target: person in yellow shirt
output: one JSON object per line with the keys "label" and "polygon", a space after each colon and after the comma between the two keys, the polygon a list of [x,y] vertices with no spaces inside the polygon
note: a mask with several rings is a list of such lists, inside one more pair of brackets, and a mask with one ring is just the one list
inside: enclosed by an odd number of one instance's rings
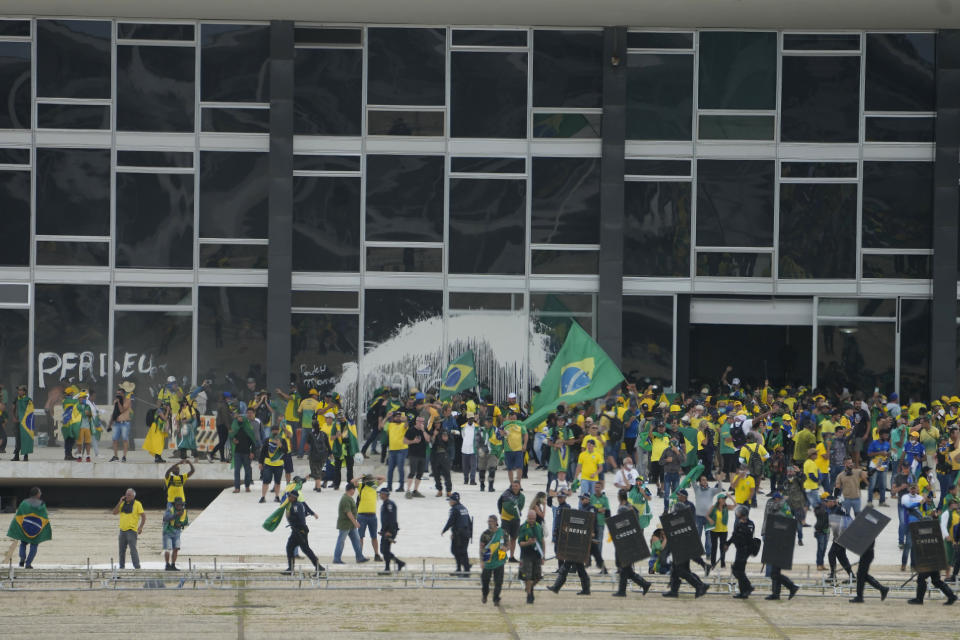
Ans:
{"label": "person in yellow shirt", "polygon": [[180,474],[180,463],[175,464],[166,470],[164,477],[164,482],[166,490],[167,509],[172,508],[174,500],[178,497],[186,502],[184,487],[187,481],[195,472],[195,468],[191,461],[187,460],[184,462],[190,467],[188,473],[184,474]]}
{"label": "person in yellow shirt", "polygon": [[575,475],[580,482],[580,495],[592,496],[594,492],[594,486],[599,478],[599,470],[603,463],[602,452],[598,452],[594,440],[585,440],[585,449],[579,454]]}
{"label": "person in yellow shirt", "polygon": [[818,456],[816,447],[812,447],[808,449],[807,459],[803,462],[803,473],[804,479],[803,488],[807,495],[809,508],[814,508],[820,503],[820,485],[819,468],[816,461]]}
{"label": "person in yellow shirt", "polygon": [[403,492],[404,474],[404,467],[408,448],[408,444],[405,437],[408,426],[406,418],[402,411],[395,410],[389,417],[385,426],[388,436],[388,458],[387,487],[391,488],[392,484],[394,469],[399,472],[397,492]]}
{"label": "person in yellow shirt", "polygon": [[141,569],[137,547],[138,534],[142,533],[146,518],[141,502],[135,499],[136,491],[130,487],[112,511],[113,515],[119,515],[119,569],[124,569],[127,549],[129,548],[132,563],[135,569]]}
{"label": "person in yellow shirt", "polygon": [[649,433],[648,438],[650,449],[649,480],[657,485],[658,491],[658,497],[663,497],[663,471],[660,461],[664,451],[670,446],[670,436],[666,431],[666,425],[662,422],[657,424],[656,430]]}
{"label": "person in yellow shirt", "polygon": [[754,499],[756,491],[756,483],[753,477],[748,474],[748,467],[745,465],[741,465],[737,473],[733,478],[731,485],[734,490],[734,498],[737,505],[741,505],[749,508]]}
{"label": "person in yellow shirt", "polygon": [[[316,389],[310,389],[307,396],[299,404],[297,411],[300,417],[300,425],[310,425],[312,428],[314,415],[317,414],[320,408],[320,403],[318,399],[319,394]],[[326,423],[325,419],[318,419],[318,423],[322,428]]]}

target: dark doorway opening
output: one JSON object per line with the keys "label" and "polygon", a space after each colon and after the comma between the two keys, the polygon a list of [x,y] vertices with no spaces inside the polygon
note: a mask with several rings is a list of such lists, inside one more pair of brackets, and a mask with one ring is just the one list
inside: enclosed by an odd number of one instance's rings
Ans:
{"label": "dark doorway opening", "polygon": [[812,378],[812,326],[738,325],[713,324],[690,324],[690,388],[698,389],[705,385],[715,392],[726,365],[734,367],[727,380],[738,377],[743,385],[757,388],[767,378],[775,388],[788,384],[794,386],[809,385]]}

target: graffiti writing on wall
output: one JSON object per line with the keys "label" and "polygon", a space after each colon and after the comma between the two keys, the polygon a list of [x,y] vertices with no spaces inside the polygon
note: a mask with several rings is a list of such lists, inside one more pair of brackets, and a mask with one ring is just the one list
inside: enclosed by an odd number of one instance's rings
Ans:
{"label": "graffiti writing on wall", "polygon": [[326,365],[322,363],[299,363],[299,372],[301,383],[307,388],[314,388],[325,391],[324,386],[331,386],[333,381]]}
{"label": "graffiti writing on wall", "polygon": [[[109,358],[109,354],[89,351],[80,352],[39,352],[38,357],[38,380],[40,389],[46,388],[48,381],[61,382],[69,379],[81,383],[87,381],[94,382],[107,377]],[[166,371],[167,365],[155,363],[153,354],[142,354],[125,352],[122,359],[113,363],[114,375],[124,379],[137,374],[154,377]]]}

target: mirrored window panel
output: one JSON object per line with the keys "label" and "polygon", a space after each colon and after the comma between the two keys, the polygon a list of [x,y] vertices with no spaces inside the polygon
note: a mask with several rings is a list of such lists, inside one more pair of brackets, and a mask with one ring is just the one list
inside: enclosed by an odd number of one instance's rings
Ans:
{"label": "mirrored window panel", "polygon": [[35,153],[36,171],[36,233],[44,235],[110,236],[110,151],[106,149],[64,149],[38,148]]}
{"label": "mirrored window panel", "polygon": [[625,276],[649,276],[688,277],[690,273],[690,252],[692,191],[690,182],[636,182],[630,181],[625,183],[624,202],[624,245],[623,272]]}
{"label": "mirrored window panel", "polygon": [[106,267],[109,263],[109,244],[105,242],[82,242],[50,241],[45,240],[36,242],[36,264],[47,266],[87,266]]}
{"label": "mirrored window panel", "polygon": [[752,160],[697,160],[697,246],[759,247],[773,246],[773,224],[775,165],[774,161]]}
{"label": "mirrored window panel", "polygon": [[824,388],[873,390],[876,386],[882,390],[895,388],[895,323],[886,323],[847,321],[821,321],[817,333],[817,385]]}
{"label": "mirrored window panel", "polygon": [[[359,354],[359,317],[355,314],[291,314],[291,370],[297,377],[297,381],[303,388],[316,389],[322,394],[336,390],[344,398],[344,387],[349,388],[355,395],[356,365]],[[356,405],[342,404],[352,414]]]}
{"label": "mirrored window panel", "polygon": [[[364,293],[364,345],[366,354],[382,354],[391,364],[394,358],[398,361],[395,366],[399,367],[409,358],[412,351],[403,349],[409,343],[411,348],[440,349],[440,343],[430,328],[439,329],[442,312],[442,295],[441,291],[368,289]],[[403,374],[409,374],[410,370],[404,370]]]}
{"label": "mirrored window panel", "polygon": [[293,271],[360,271],[360,228],[361,214],[360,177],[301,177],[294,177],[293,198]]}
{"label": "mirrored window panel", "polygon": [[933,276],[932,255],[872,254],[863,254],[862,278],[911,279],[931,279]]}
{"label": "mirrored window panel", "polygon": [[254,389],[259,389],[266,385],[266,325],[267,289],[259,287],[198,287],[198,350],[197,354],[198,378],[212,380],[213,397],[219,398],[223,391],[229,391],[245,402],[253,396],[246,383],[250,377],[255,381]]}
{"label": "mirrored window panel", "polygon": [[439,248],[409,247],[366,247],[366,270],[377,272],[403,272],[438,273],[442,271],[443,261],[443,250]]}
{"label": "mirrored window panel", "polygon": [[526,198],[526,181],[501,179],[471,179],[451,178],[450,183],[450,197],[449,272],[454,273],[483,274],[524,274],[524,249]]}
{"label": "mirrored window panel", "polygon": [[899,386],[901,395],[906,398],[930,397],[929,390],[929,364],[931,348],[931,300],[902,298],[900,304],[900,341],[899,352],[900,358],[899,369],[900,377]]}
{"label": "mirrored window panel", "polygon": [[194,154],[190,152],[133,151],[123,151],[117,150],[117,166],[122,167],[162,167],[189,168],[193,167]]}
{"label": "mirrored window panel", "polygon": [[628,383],[636,384],[639,391],[653,383],[662,386],[671,386],[673,374],[673,315],[674,301],[673,296],[624,296],[622,314],[622,360],[621,369]]}
{"label": "mirrored window panel", "polygon": [[527,46],[527,30],[500,30],[478,29],[454,29],[452,36],[452,46],[485,46],[523,47]]}
{"label": "mirrored window panel", "polygon": [[677,54],[630,54],[628,58],[627,81],[627,114],[626,137],[631,140],[690,140],[692,136],[693,55]]}
{"label": "mirrored window panel", "polygon": [[292,291],[292,307],[330,309],[359,309],[359,294],[354,291],[319,291],[315,290],[305,291]]}
{"label": "mirrored window panel", "polygon": [[368,110],[368,135],[411,136],[442,136],[444,132],[444,123],[445,115],[443,111],[400,111]]}
{"label": "mirrored window panel", "polygon": [[934,142],[935,118],[931,117],[866,117],[865,122],[865,141],[870,142]]}
{"label": "mirrored window panel", "polygon": [[359,172],[361,164],[360,156],[307,155],[295,155],[293,163],[294,171],[318,171],[341,172]]}
{"label": "mirrored window panel", "polygon": [[110,129],[110,107],[105,105],[73,104],[60,104],[38,103],[37,108],[37,127],[41,129],[76,129],[105,130]]}
{"label": "mirrored window panel", "polygon": [[781,140],[785,142],[858,142],[860,56],[783,56],[782,61]]}
{"label": "mirrored window panel", "polygon": [[360,45],[362,41],[362,30],[358,28],[339,28],[295,26],[294,40],[297,45],[331,45],[335,46],[346,45]]}
{"label": "mirrored window panel", "polygon": [[123,131],[155,131],[194,132],[195,74],[195,48],[189,47],[131,46],[117,45],[117,129]]}
{"label": "mirrored window panel", "polygon": [[780,187],[779,263],[778,278],[845,279],[856,278],[856,254],[857,184],[841,184],[782,183]]}
{"label": "mirrored window panel", "polygon": [[244,269],[266,269],[268,265],[268,246],[259,244],[255,245],[247,244],[208,244],[202,243],[200,247],[199,260],[199,266],[203,268]]}
{"label": "mirrored window panel", "polygon": [[783,35],[783,50],[830,51],[856,51],[860,49],[860,34],[831,33],[805,34],[788,34]]}
{"label": "mirrored window panel", "polygon": [[815,162],[783,161],[781,165],[781,177],[786,178],[857,178],[857,164],[846,162]]}
{"label": "mirrored window panel", "polygon": [[192,41],[194,37],[194,24],[131,23],[119,22],[117,26],[118,39],[164,40],[179,41]]}
{"label": "mirrored window panel", "polygon": [[126,304],[133,305],[190,305],[192,301],[192,289],[187,287],[117,286],[115,291],[116,305],[122,305]]}
{"label": "mirrored window panel", "polygon": [[361,134],[362,101],[362,75],[363,53],[361,49],[307,49],[299,48],[295,50],[294,82],[294,130],[295,134],[357,136]]}
{"label": "mirrored window panel", "polygon": [[269,133],[269,127],[270,113],[269,109],[251,108],[202,108],[201,130],[205,132],[252,133]]}
{"label": "mirrored window panel", "polygon": [[601,138],[602,114],[585,114],[535,113],[533,119],[533,137],[538,138]]}
{"label": "mirrored window panel", "polygon": [[933,164],[926,162],[871,162],[863,162],[863,192],[862,219],[863,223],[862,244],[863,248],[931,248],[933,227]]}
{"label": "mirrored window panel", "polygon": [[543,30],[535,30],[533,37],[534,56],[533,65],[533,107],[601,107],[603,50],[603,35],[601,31]]}
{"label": "mirrored window panel", "polygon": [[[527,94],[527,54],[516,52],[471,52],[453,51],[451,55],[451,136],[457,138],[526,138]],[[525,32],[507,32],[522,33],[525,39]]]}
{"label": "mirrored window panel", "polygon": [[267,211],[268,189],[268,153],[218,151],[201,151],[200,156],[200,238],[266,238],[268,223]]}
{"label": "mirrored window panel", "polygon": [[599,268],[599,252],[594,250],[533,250],[531,257],[531,269],[533,274],[560,274],[583,275],[597,275]]}
{"label": "mirrored window panel", "polygon": [[367,104],[398,105],[445,105],[445,44],[446,30],[441,28],[396,28],[377,27],[367,29],[368,39]]}
{"label": "mirrored window panel", "polygon": [[768,278],[772,277],[772,265],[771,254],[767,253],[697,252],[696,276],[721,277],[731,278],[742,277]]}
{"label": "mirrored window panel", "polygon": [[896,317],[897,311],[897,301],[893,298],[820,298],[817,312],[819,316],[847,317],[892,318]]}
{"label": "mirrored window panel", "polygon": [[932,33],[899,33],[867,33],[866,41],[865,109],[872,111],[935,111],[935,43],[936,35]]}
{"label": "mirrored window panel", "polygon": [[43,97],[78,98],[111,98],[111,22],[88,20],[37,20],[37,95]]}
{"label": "mirrored window panel", "polygon": [[599,244],[600,188],[600,158],[535,157],[532,162],[532,209],[531,242],[537,244],[543,243],[566,244]]}
{"label": "mirrored window panel", "polygon": [[[29,360],[29,311],[25,309],[0,309],[0,382],[3,386],[7,395],[8,411],[16,396],[16,386],[22,384],[28,384],[29,380],[28,366]],[[12,434],[13,430],[12,420],[8,420],[8,434]]]}
{"label": "mirrored window panel", "polygon": [[645,49],[693,49],[693,33],[687,32],[629,32],[627,35],[627,44],[628,48]]}
{"label": "mirrored window panel", "polygon": [[523,294],[493,293],[483,292],[479,293],[471,292],[449,292],[449,309],[454,310],[485,310],[514,311],[523,309]]}
{"label": "mirrored window panel", "polygon": [[773,140],[775,133],[775,116],[741,116],[699,115],[698,139],[707,140]]}
{"label": "mirrored window panel", "polygon": [[249,102],[269,102],[269,25],[215,24],[201,24],[201,101]]}
{"label": "mirrored window panel", "polygon": [[451,162],[451,173],[490,173],[513,174],[523,174],[526,170],[526,160],[522,158],[464,157],[452,157]]}
{"label": "mirrored window panel", "polygon": [[0,129],[31,129],[31,44],[27,42],[0,42],[0,99]]}
{"label": "mirrored window panel", "polygon": [[691,176],[691,160],[685,160],[637,159],[627,159],[625,163],[625,175],[630,176],[683,176],[687,177]]}
{"label": "mirrored window panel", "polygon": [[116,176],[116,266],[144,268],[193,268],[194,207],[194,174],[132,173],[118,172]]}
{"label": "mirrored window panel", "polygon": [[439,242],[443,239],[444,159],[440,156],[368,155],[367,161],[366,204],[366,239],[376,241],[413,241]]}
{"label": "mirrored window panel", "polygon": [[31,33],[31,24],[29,20],[0,20],[0,35],[4,36],[23,37],[29,37]]}
{"label": "mirrored window panel", "polygon": [[699,46],[699,93],[698,108],[703,109],[775,109],[776,100],[777,34],[773,32],[749,32],[705,31],[700,33]]}
{"label": "mirrored window panel", "polygon": [[0,209],[3,220],[3,248],[0,252],[0,266],[28,266],[30,258],[30,223],[31,219],[30,171],[23,171],[2,170],[0,174]]}

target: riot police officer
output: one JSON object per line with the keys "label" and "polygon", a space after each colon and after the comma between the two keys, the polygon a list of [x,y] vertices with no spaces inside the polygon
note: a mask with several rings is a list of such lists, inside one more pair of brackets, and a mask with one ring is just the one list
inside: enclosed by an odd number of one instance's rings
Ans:
{"label": "riot police officer", "polygon": [[451,531],[451,551],[457,563],[457,571],[455,575],[468,578],[471,567],[468,552],[468,545],[472,538],[473,522],[468,510],[460,501],[460,496],[459,492],[453,492],[448,499],[450,506],[449,517],[441,533],[446,533],[447,529]]}

